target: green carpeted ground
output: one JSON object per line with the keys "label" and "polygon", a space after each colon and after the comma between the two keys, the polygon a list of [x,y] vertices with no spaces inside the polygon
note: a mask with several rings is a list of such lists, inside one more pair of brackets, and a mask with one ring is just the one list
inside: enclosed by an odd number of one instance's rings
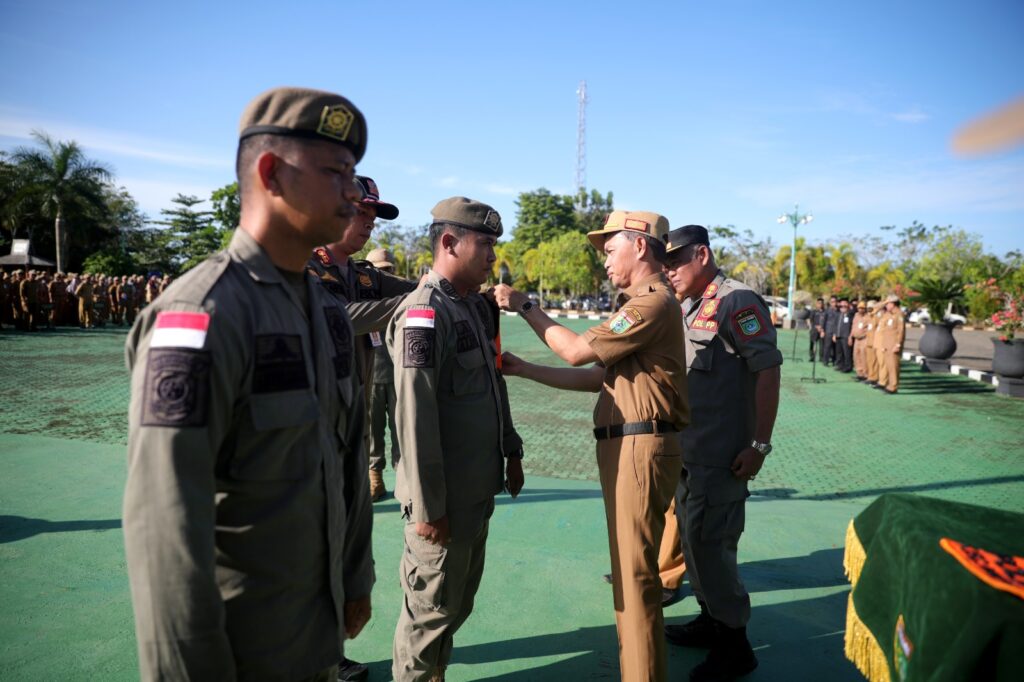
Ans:
{"label": "green carpeted ground", "polygon": [[[815,385],[799,382],[811,370],[807,362],[786,362],[775,452],[756,482],[741,550],[742,572],[755,604],[750,634],[762,664],[749,680],[860,679],[841,654],[847,586],[840,567],[846,522],[876,496],[895,489],[1024,512],[1024,463],[1021,458],[1020,424],[1024,422],[1024,402],[996,396],[991,389],[964,378],[923,374],[907,364],[901,394],[889,397],[825,369],[826,384]],[[132,622],[119,520],[124,471],[125,411],[128,382],[122,359],[123,331],[66,331],[44,334],[0,334],[0,680],[33,680],[63,677],[125,681],[137,677]],[[475,612],[458,636],[448,680],[617,680],[617,657],[610,589],[599,578],[607,569],[605,530],[589,429],[593,396],[561,393],[514,379],[509,381],[514,415],[526,442],[528,485],[519,499],[499,498],[488,548],[488,565]],[[374,546],[378,569],[374,619],[348,652],[351,657],[371,662],[374,680],[389,680],[391,638],[401,598],[396,573],[401,546],[401,521],[391,500],[376,504]],[[503,318],[503,346],[532,360],[550,361],[551,357],[520,320]],[[679,680],[700,657],[699,652],[670,651],[670,677]],[[682,621],[697,610],[692,598],[667,608],[668,622]],[[785,332],[779,339],[789,361],[793,338]]]}

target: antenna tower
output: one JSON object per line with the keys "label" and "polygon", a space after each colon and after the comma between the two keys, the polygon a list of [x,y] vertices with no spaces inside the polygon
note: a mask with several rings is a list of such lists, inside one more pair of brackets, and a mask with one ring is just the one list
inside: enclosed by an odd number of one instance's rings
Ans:
{"label": "antenna tower", "polygon": [[581,80],[577,89],[578,103],[577,155],[576,162],[575,182],[577,201],[581,192],[586,189],[586,106],[588,101],[586,80]]}

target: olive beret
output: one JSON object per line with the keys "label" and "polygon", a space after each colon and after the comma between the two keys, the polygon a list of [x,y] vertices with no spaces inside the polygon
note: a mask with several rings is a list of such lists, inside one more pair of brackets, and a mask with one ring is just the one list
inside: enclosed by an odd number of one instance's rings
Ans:
{"label": "olive beret", "polygon": [[359,163],[366,151],[367,137],[367,125],[363,114],[347,99],[334,93],[304,88],[281,87],[266,91],[250,102],[241,117],[239,137],[240,141],[252,135],[271,134],[321,140],[340,144],[350,149]]}
{"label": "olive beret", "polygon": [[626,211],[618,210],[612,212],[606,220],[604,227],[600,230],[588,232],[587,236],[592,244],[597,249],[602,249],[604,239],[607,235],[626,230],[646,234],[660,241],[664,240],[664,235],[668,232],[669,224],[668,219],[657,213],[642,211]]}
{"label": "olive beret", "polygon": [[503,230],[500,214],[489,205],[464,197],[458,196],[442,200],[432,210],[433,224],[448,224],[494,236],[499,237],[503,234]]}

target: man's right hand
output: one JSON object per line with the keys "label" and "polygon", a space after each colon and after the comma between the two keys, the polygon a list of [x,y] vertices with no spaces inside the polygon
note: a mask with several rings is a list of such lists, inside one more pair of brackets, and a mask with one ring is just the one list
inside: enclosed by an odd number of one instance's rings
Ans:
{"label": "man's right hand", "polygon": [[416,522],[416,533],[421,537],[433,544],[447,545],[450,540],[450,532],[449,523],[446,515],[434,521],[430,522]]}
{"label": "man's right hand", "polygon": [[517,291],[505,284],[498,284],[492,291],[495,301],[500,308],[507,311],[519,312],[528,299],[525,294]]}
{"label": "man's right hand", "polygon": [[503,352],[502,356],[501,373],[506,376],[522,376],[525,364],[525,361],[510,352]]}

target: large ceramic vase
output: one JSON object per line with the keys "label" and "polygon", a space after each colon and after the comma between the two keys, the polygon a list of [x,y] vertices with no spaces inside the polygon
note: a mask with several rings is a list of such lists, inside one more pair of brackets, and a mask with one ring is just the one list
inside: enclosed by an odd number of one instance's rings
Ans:
{"label": "large ceramic vase", "polygon": [[919,351],[925,358],[924,367],[927,371],[938,372],[948,372],[950,365],[948,360],[956,352],[957,344],[952,333],[954,323],[944,322],[940,323],[925,323],[925,331],[918,344]]}
{"label": "large ceramic vase", "polygon": [[993,338],[994,352],[992,363],[993,372],[1001,377],[1005,377],[1019,379],[1024,378],[1024,339],[1016,339],[1005,341]]}

